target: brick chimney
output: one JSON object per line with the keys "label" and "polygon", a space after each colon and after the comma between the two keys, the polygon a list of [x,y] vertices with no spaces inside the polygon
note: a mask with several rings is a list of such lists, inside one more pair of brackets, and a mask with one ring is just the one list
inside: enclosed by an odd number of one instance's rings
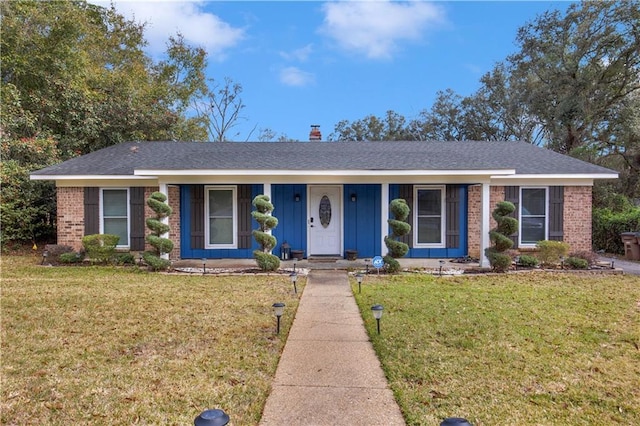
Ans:
{"label": "brick chimney", "polygon": [[322,137],[321,133],[319,129],[320,125],[311,125],[311,130],[309,136],[309,140],[312,141],[321,141]]}

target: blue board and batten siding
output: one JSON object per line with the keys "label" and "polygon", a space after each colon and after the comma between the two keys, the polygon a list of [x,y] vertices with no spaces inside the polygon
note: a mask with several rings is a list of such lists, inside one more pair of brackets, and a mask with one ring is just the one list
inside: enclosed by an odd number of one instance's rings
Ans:
{"label": "blue board and batten siding", "polygon": [[[381,185],[377,184],[350,184],[344,186],[343,196],[344,216],[344,250],[358,250],[358,258],[369,258],[381,254]],[[352,195],[355,196],[355,201],[352,201]]]}
{"label": "blue board and batten siding", "polygon": [[[344,239],[343,250],[357,250],[359,258],[369,258],[382,254],[382,222],[387,220],[381,217],[381,184],[348,184],[343,186],[343,209]],[[292,250],[303,250],[307,257],[307,184],[273,184],[271,188],[271,198],[275,208],[273,215],[278,218],[278,225],[272,232],[278,242],[273,252],[280,256],[281,244],[286,241]],[[461,257],[467,255],[467,206],[468,186],[464,185],[447,186],[447,248],[411,248],[405,258],[444,258]],[[216,249],[194,248],[192,231],[193,227],[192,200],[193,189],[197,186],[203,188],[203,185],[182,185],[180,205],[181,225],[181,254],[182,259],[195,258],[253,258],[253,253],[258,247],[253,238],[247,248],[227,249]],[[405,198],[413,210],[413,185],[390,185],[390,199]],[[255,184],[251,186],[251,199],[263,193],[263,185]],[[403,239],[411,246],[413,236],[408,236]],[[243,209],[254,208],[244,200]],[[259,225],[251,218],[252,229],[256,229]],[[244,216],[249,215],[250,211],[239,211],[238,214]],[[413,222],[413,211],[409,222]],[[195,204],[200,208],[205,207]]]}
{"label": "blue board and batten siding", "polygon": [[[405,258],[452,258],[463,257],[467,255],[467,209],[468,189],[468,185],[448,185],[446,193],[447,195],[445,215],[449,215],[446,221],[447,230],[446,235],[446,248],[414,248],[412,242],[412,235],[404,238],[403,241],[410,245],[410,249]],[[412,226],[412,234],[414,225],[413,220],[414,216],[413,189],[413,185],[402,185],[394,184],[389,186],[389,192],[390,200],[398,198],[403,198],[407,200],[411,210],[409,222]]]}
{"label": "blue board and batten siding", "polygon": [[[254,239],[250,237],[250,247],[246,248],[228,249],[216,249],[194,248],[192,235],[192,226],[193,216],[191,211],[192,207],[192,195],[194,187],[205,187],[202,185],[180,185],[180,216],[181,220],[180,239],[180,255],[182,259],[191,259],[204,258],[215,259],[232,258],[236,259],[253,258],[253,251],[259,247]],[[259,184],[250,185],[251,189],[250,194],[251,201],[256,196],[263,193],[263,185]],[[248,210],[237,214],[250,214],[252,206],[244,202],[242,207]],[[252,220],[253,229],[258,227],[257,222]],[[198,207],[204,209],[204,205]],[[203,222],[202,226],[206,226]]]}

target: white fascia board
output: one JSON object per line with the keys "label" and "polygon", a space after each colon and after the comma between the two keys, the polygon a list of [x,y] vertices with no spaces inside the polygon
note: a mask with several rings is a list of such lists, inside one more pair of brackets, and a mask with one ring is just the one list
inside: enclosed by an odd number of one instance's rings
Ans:
{"label": "white fascia board", "polygon": [[616,174],[578,174],[566,175],[546,174],[544,175],[527,175],[505,176],[492,176],[491,185],[516,185],[520,186],[527,185],[539,185],[552,186],[556,185],[587,186],[593,186],[595,179],[614,179],[619,176]]}
{"label": "white fascia board", "polygon": [[491,176],[492,179],[558,179],[562,180],[581,179],[618,179],[618,173],[602,173],[600,174],[522,174],[507,176]]}
{"label": "white fascia board", "polygon": [[137,175],[30,175],[30,180],[53,180],[58,181],[71,180],[78,181],[89,180],[87,181],[96,180],[129,180],[136,179],[134,180],[154,179],[157,177],[153,176],[149,176],[141,175],[135,174]]}
{"label": "white fascia board", "polygon": [[275,176],[273,175],[282,176],[489,176],[499,176],[515,174],[515,169],[479,170],[272,170],[217,170],[135,170],[133,174],[147,176],[151,175],[156,176]]}

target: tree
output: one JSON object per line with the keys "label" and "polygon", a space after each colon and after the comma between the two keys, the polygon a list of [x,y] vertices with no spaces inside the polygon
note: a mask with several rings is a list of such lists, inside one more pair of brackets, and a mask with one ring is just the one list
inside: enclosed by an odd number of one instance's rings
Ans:
{"label": "tree", "polygon": [[225,77],[223,84],[213,79],[209,79],[209,86],[198,98],[194,100],[193,105],[199,119],[203,121],[207,127],[209,136],[211,140],[220,142],[230,140],[239,134],[230,135],[231,130],[239,124],[239,121],[245,119],[241,114],[242,110],[247,106],[242,102],[241,94],[243,89],[241,84],[234,82],[230,77]]}
{"label": "tree", "polygon": [[44,137],[13,139],[1,137],[0,163],[0,179],[2,183],[0,187],[0,242],[4,245],[11,240],[16,242],[50,240],[54,239],[56,210],[55,201],[55,187],[51,182],[39,181],[30,181],[29,176],[31,171],[56,163],[59,159],[59,153],[56,142],[51,138]]}
{"label": "tree", "polygon": [[174,246],[171,240],[162,236],[170,231],[170,226],[162,222],[166,218],[172,214],[172,209],[166,202],[167,198],[162,192],[153,192],[147,200],[147,204],[155,213],[155,217],[146,218],[146,226],[151,232],[146,238],[147,243],[154,249],[143,253],[143,257],[147,265],[153,270],[166,270],[171,264],[169,260],[162,258],[163,255],[171,252]]}
{"label": "tree", "polygon": [[511,265],[513,259],[507,252],[513,245],[510,235],[514,234],[518,228],[518,221],[509,215],[515,211],[515,205],[507,201],[498,202],[492,214],[492,218],[496,221],[497,226],[489,232],[490,240],[493,245],[484,250],[493,270],[499,272],[506,272]]}
{"label": "tree", "polygon": [[[3,133],[11,138],[32,137],[42,134],[49,135],[57,141],[63,160],[127,140],[200,139],[203,133],[184,116],[183,106],[199,87],[198,79],[204,68],[204,51],[193,50],[191,57],[180,50],[182,39],[178,37],[170,40],[167,60],[156,64],[144,53],[144,25],[126,19],[115,11],[114,7],[105,8],[82,2],[49,2],[14,1],[1,3],[3,34],[1,39],[2,79],[2,102],[12,102],[12,107],[2,111],[0,116]],[[190,77],[180,79],[181,74]]]}
{"label": "tree", "polygon": [[270,234],[271,230],[276,227],[278,223],[278,219],[271,214],[274,209],[269,197],[265,195],[259,195],[254,198],[252,203],[256,210],[252,211],[252,217],[259,223],[259,228],[252,231],[255,240],[260,246],[260,250],[254,250],[254,256],[259,267],[264,271],[274,271],[278,269],[280,265],[280,259],[271,253],[277,242],[276,238]]}
{"label": "tree", "polygon": [[335,126],[334,131],[327,140],[358,141],[374,141],[391,140],[395,141],[404,140],[410,140],[411,136],[407,132],[406,119],[402,116],[394,111],[388,110],[384,118],[382,118],[371,115],[351,123],[346,120],[341,121]]}
{"label": "tree", "polygon": [[[55,188],[51,182],[29,182],[28,175],[32,171],[73,157],[128,140],[205,140],[206,128],[198,119],[186,117],[186,109],[192,98],[205,89],[203,74],[206,63],[206,51],[186,46],[181,36],[169,38],[167,59],[154,63],[145,53],[144,25],[126,19],[115,11],[114,7],[105,8],[80,1],[8,1],[0,3],[2,34],[0,41],[1,80],[0,91],[0,135],[3,150],[2,225],[2,240],[17,240],[48,239],[55,224]],[[33,154],[40,155],[33,162]]]}
{"label": "tree", "polygon": [[638,25],[640,21],[640,8],[637,0],[620,2],[586,2],[571,4],[564,15],[556,10],[544,13],[534,21],[520,28],[516,38],[521,51],[509,57],[513,73],[521,84],[517,89],[521,98],[540,122],[545,132],[545,145],[556,151],[572,155],[584,150],[604,154],[612,145],[617,145],[617,136],[612,125],[619,120],[629,98],[640,89],[640,31]]}
{"label": "tree", "polygon": [[400,269],[400,265],[396,259],[405,256],[409,250],[409,246],[405,243],[397,240],[411,231],[411,226],[406,222],[410,209],[405,199],[395,199],[390,202],[389,208],[394,219],[388,219],[388,223],[392,231],[390,235],[385,236],[384,241],[388,249],[388,255],[384,257],[385,268],[389,272],[398,272]]}

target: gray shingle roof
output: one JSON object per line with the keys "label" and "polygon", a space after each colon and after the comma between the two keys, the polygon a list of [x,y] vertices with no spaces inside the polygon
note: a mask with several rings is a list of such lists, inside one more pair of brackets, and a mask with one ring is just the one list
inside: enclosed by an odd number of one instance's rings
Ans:
{"label": "gray shingle roof", "polygon": [[605,174],[616,175],[614,171],[523,142],[392,142],[146,142],[129,142],[116,145],[34,172],[33,176],[82,176],[133,175],[134,170],[350,170],[356,171],[453,170],[476,170],[515,169],[517,174]]}

